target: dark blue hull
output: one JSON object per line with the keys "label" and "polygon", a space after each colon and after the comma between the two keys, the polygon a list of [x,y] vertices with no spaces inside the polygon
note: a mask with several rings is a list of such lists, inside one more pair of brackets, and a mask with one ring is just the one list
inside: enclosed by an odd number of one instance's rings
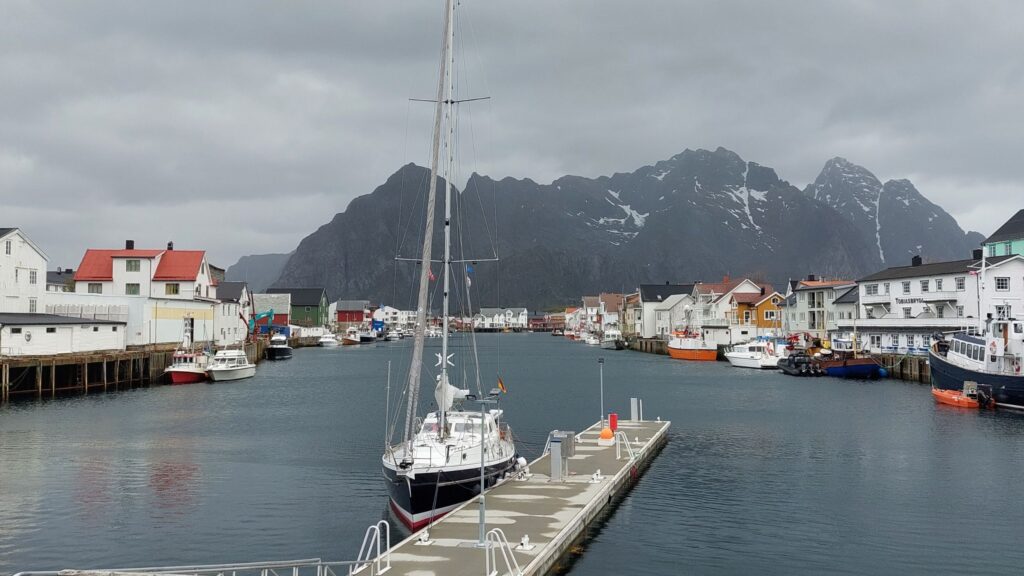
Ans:
{"label": "dark blue hull", "polygon": [[979,395],[989,395],[998,407],[1024,410],[1024,376],[1000,375],[980,372],[963,368],[953,364],[932,349],[929,355],[930,370],[932,386],[937,389],[946,390],[962,391],[965,382],[974,382],[978,384]]}
{"label": "dark blue hull", "polygon": [[828,376],[851,379],[876,379],[887,375],[885,371],[872,359],[868,358],[851,358],[843,360],[832,360],[822,361],[820,364]]}

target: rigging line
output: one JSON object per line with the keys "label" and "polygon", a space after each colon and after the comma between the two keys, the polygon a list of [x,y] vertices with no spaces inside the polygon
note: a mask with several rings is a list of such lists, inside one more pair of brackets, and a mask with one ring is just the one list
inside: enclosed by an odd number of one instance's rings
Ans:
{"label": "rigging line", "polygon": [[[492,250],[493,257],[497,258],[497,241],[496,196],[492,197],[492,204],[495,210],[495,227],[492,235],[489,223],[484,215],[484,207],[480,193],[478,183],[475,188],[480,207],[482,219]],[[484,94],[491,94],[487,69],[483,64],[482,50],[478,50],[475,54],[477,61],[477,69],[480,73]],[[486,122],[485,120],[488,150],[493,150],[493,110],[490,99],[487,104]],[[462,10],[469,32],[469,41],[476,46],[481,46],[476,31],[471,10]],[[474,162],[474,171],[479,172],[479,167],[477,160],[475,125],[471,115],[470,124],[471,144],[473,148]],[[492,182],[492,190],[496,187],[496,183]]]}

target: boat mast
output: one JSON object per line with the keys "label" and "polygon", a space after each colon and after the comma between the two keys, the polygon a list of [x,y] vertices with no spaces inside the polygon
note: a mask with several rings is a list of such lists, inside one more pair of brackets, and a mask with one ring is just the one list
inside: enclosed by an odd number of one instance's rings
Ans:
{"label": "boat mast", "polygon": [[[445,177],[444,254],[443,262],[442,349],[440,361],[441,372],[439,385],[442,389],[442,397],[447,399],[448,391],[449,306],[450,265],[451,261],[450,246],[451,195],[454,166],[454,133],[455,129],[454,104],[454,14],[455,6],[453,0],[446,0],[446,44],[445,55],[447,62],[447,94],[444,100],[447,126],[445,147],[447,156],[446,160]],[[439,436],[443,439],[446,435],[446,401],[439,404]]]}
{"label": "boat mast", "polygon": [[[448,58],[448,38],[451,33],[452,0],[446,0],[444,52],[441,62],[436,101],[431,158],[431,176],[428,190],[426,220],[422,252],[418,296],[417,321],[414,333],[414,344],[408,380],[409,399],[407,407],[404,435],[405,441],[410,444],[415,434],[413,428],[419,396],[427,313],[432,251],[433,225],[436,203],[436,189],[441,139],[441,127],[443,115],[446,106],[444,101]],[[406,454],[412,454],[409,449]]]}

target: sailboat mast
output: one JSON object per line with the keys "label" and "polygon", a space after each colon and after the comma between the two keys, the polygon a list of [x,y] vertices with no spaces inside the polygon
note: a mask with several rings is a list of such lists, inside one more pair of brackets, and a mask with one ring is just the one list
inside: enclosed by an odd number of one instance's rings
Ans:
{"label": "sailboat mast", "polygon": [[[442,334],[441,373],[440,385],[443,389],[447,397],[448,375],[449,321],[449,296],[451,255],[450,250],[451,193],[454,168],[454,133],[456,129],[454,111],[454,74],[455,70],[454,55],[454,14],[455,6],[453,1],[447,0],[447,18],[448,22],[446,39],[447,77],[447,92],[445,103],[447,120],[446,140],[445,197],[443,279]],[[446,435],[446,406],[443,402],[439,407],[439,433],[442,438]]]}
{"label": "sailboat mast", "polygon": [[441,62],[436,101],[431,159],[431,175],[428,191],[426,221],[422,251],[418,296],[418,304],[412,356],[408,380],[409,395],[403,439],[410,443],[415,433],[413,428],[419,396],[427,313],[432,252],[433,224],[436,205],[436,186],[439,166],[442,120],[445,109],[445,93],[448,58],[448,39],[451,34],[452,20],[451,16],[453,0],[446,0],[444,47],[445,51]]}

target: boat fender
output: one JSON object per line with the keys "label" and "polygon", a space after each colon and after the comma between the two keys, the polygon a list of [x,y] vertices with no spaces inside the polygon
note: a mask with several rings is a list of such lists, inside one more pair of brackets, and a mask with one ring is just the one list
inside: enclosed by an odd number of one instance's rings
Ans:
{"label": "boat fender", "polygon": [[991,341],[989,344],[989,350],[991,355],[995,355],[996,351],[996,345],[995,341]]}
{"label": "boat fender", "polygon": [[1019,375],[1021,372],[1021,363],[1019,358],[1015,358],[1014,361],[1013,365],[1015,374]]}

